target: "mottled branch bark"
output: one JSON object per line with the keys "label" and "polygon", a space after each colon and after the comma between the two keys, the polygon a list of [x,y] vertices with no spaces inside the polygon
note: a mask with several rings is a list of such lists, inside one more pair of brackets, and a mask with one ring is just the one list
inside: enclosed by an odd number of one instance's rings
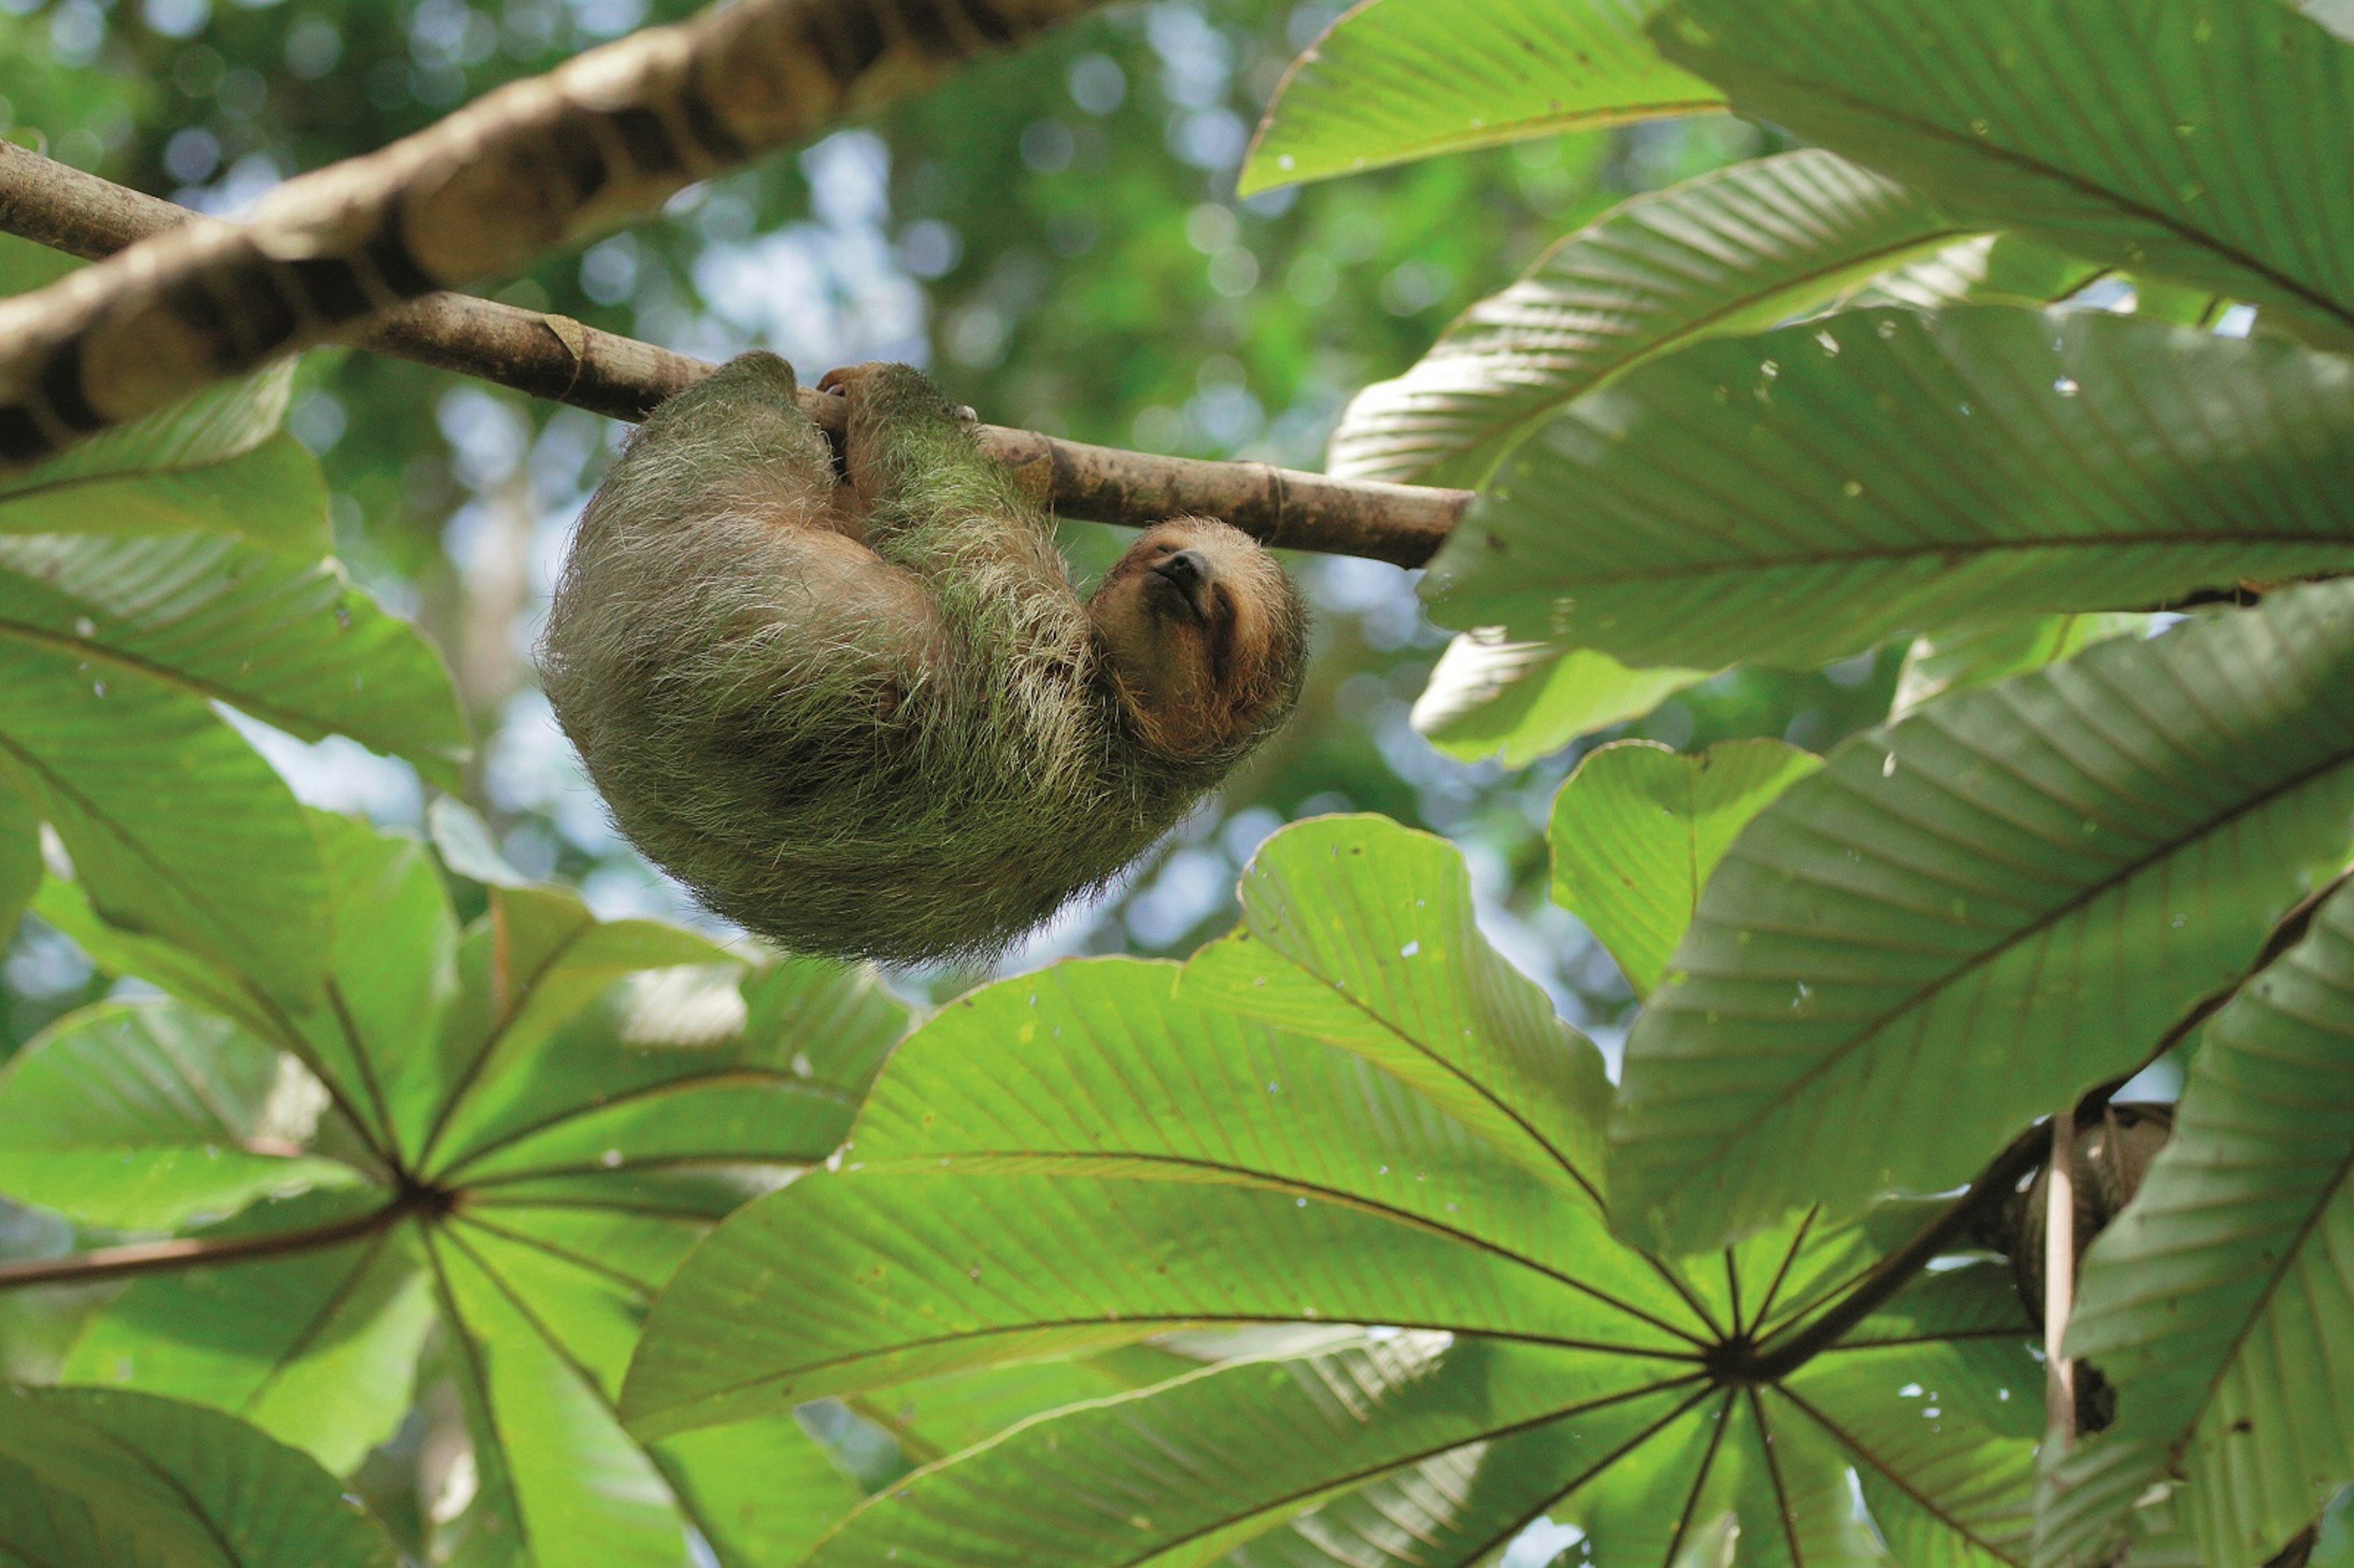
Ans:
{"label": "mottled branch bark", "polygon": [[738,0],[675,26],[651,28],[575,58],[552,72],[500,88],[414,136],[290,181],[266,196],[245,222],[178,226],[50,287],[0,305],[0,461],[19,464],[352,327],[362,319],[422,295],[517,270],[551,248],[606,230],[652,208],[679,187],[925,87],[971,56],[1020,40],[1101,0]]}
{"label": "mottled branch bark", "polygon": [[[1175,459],[1070,442],[1023,430],[982,425],[975,432],[983,449],[1013,468],[1030,492],[1062,515],[1139,527],[1182,513],[1219,516],[1272,545],[1365,556],[1411,567],[1426,563],[1470,501],[1469,492],[1339,479],[1259,464]],[[705,362],[555,316],[438,291],[366,321],[335,340],[503,385],[530,395],[631,421],[715,367]],[[175,228],[216,223],[185,209],[0,142],[0,229],[86,259],[98,260]],[[841,399],[805,388],[802,405],[822,425],[840,430]]]}
{"label": "mottled branch bark", "polygon": [[[707,362],[556,316],[453,292],[435,291],[364,321],[332,340],[504,385],[534,397],[565,403],[615,418],[639,421],[659,402],[711,371]],[[91,261],[101,260],[175,228],[217,223],[175,203],[138,192],[0,141],[0,229]]]}
{"label": "mottled branch bark", "polygon": [[982,426],[975,433],[983,450],[1013,468],[1030,492],[1062,515],[1141,527],[1172,514],[1217,516],[1270,546],[1358,556],[1412,568],[1427,564],[1472,499],[1472,492],[1341,479],[1260,463],[1181,459],[1088,445],[1017,429]]}

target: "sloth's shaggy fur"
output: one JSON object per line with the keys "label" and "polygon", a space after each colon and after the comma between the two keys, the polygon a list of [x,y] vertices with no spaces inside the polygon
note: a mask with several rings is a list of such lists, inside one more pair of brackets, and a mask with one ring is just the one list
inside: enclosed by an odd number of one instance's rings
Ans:
{"label": "sloth's shaggy fur", "polygon": [[1146,534],[1084,607],[1073,595],[1046,517],[985,457],[928,381],[904,366],[835,372],[849,399],[848,484],[839,482],[826,440],[798,408],[791,369],[772,355],[741,357],[657,409],[618,460],[585,514],[555,601],[540,658],[547,695],[622,832],[717,912],[797,951],[899,960],[985,959],[1075,895],[1108,882],[1281,721],[1296,701],[1305,664],[1305,615],[1296,588],[1257,544],[1220,523],[1183,518]]}

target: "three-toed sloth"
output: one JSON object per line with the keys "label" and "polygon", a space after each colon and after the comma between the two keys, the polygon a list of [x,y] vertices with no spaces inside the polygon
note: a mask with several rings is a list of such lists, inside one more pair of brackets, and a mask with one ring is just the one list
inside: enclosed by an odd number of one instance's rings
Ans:
{"label": "three-toed sloth", "polygon": [[1307,618],[1298,589],[1257,542],[1216,520],[1178,517],[1144,532],[1083,604],[1073,593],[1046,515],[1026,500],[922,375],[903,365],[859,365],[823,379],[848,399],[842,477],[825,436],[799,408],[792,370],[773,354],[745,355],[657,408],[618,459],[585,514],[557,591],[541,654],[546,693],[622,832],[716,912],[796,951],[896,960],[985,959],[1077,895],[1109,881],[1283,720],[1297,701],[1306,663]]}

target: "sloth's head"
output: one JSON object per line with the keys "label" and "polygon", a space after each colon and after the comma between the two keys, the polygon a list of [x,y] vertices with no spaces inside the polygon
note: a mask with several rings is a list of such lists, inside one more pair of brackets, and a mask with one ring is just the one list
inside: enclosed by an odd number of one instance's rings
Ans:
{"label": "sloth's head", "polygon": [[1298,701],[1307,663],[1307,614],[1301,596],[1277,561],[1250,536],[1213,519],[1191,517],[1164,522],[1143,534],[1107,575],[1087,603],[1088,617],[1122,707],[1140,739],[1152,750],[1182,762],[1217,762],[1238,757],[1279,725]]}

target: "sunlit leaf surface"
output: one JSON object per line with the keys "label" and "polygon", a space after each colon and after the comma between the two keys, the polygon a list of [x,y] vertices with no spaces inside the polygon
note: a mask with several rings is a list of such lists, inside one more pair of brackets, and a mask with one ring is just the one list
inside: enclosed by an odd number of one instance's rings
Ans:
{"label": "sunlit leaf surface", "polygon": [[1413,725],[1437,750],[1468,763],[1498,755],[1506,768],[1520,768],[1598,729],[1649,713],[1673,693],[1706,678],[1710,672],[1670,667],[1634,670],[1591,650],[1568,651],[1556,644],[1500,641],[1466,633],[1450,641],[1412,711]]}
{"label": "sunlit leaf surface", "polygon": [[1537,418],[1638,365],[1700,339],[1753,333],[1829,301],[1866,278],[1949,245],[1970,229],[1902,187],[1829,153],[1808,149],[1734,165],[1628,201],[1546,251],[1511,288],[1471,307],[1404,376],[1371,385],[1353,398],[1329,448],[1330,471],[1363,478],[1469,486],[1480,483]]}
{"label": "sunlit leaf surface", "polygon": [[[1917,1282],[1788,1380],[1753,1387],[1717,1372],[1729,1345],[1781,1342],[1840,1298],[1877,1256],[1862,1232],[1799,1221],[1681,1267],[1616,1241],[1595,1171],[1606,1093],[1598,1056],[1478,937],[1460,861],[1447,846],[1373,818],[1331,818],[1290,829],[1263,846],[1244,885],[1245,926],[1184,968],[1115,959],[1062,965],[987,988],[950,1006],[896,1053],[838,1162],[726,1221],[659,1299],[621,1403],[642,1434],[730,1427],[822,1393],[887,1414],[899,1388],[1044,1366],[1161,1334],[1163,1348],[1202,1354],[1205,1330],[1380,1323],[1378,1331],[1234,1350],[1151,1384],[1080,1400],[895,1479],[818,1545],[813,1563],[976,1567],[1039,1563],[1375,1564],[1479,1563],[1539,1513],[1586,1531],[1598,1561],[1668,1562],[1735,1531],[1766,1563],[1873,1563],[1878,1553],[1854,1510],[1850,1466],[1887,1490],[1891,1519],[1946,1562],[2016,1563],[2025,1532],[2036,1376],[2007,1270],[1965,1266]],[[1902,1361],[1981,1393],[1986,1407],[1921,1409],[1885,1369]]]}
{"label": "sunlit leaf surface", "polygon": [[1259,130],[1240,180],[1242,193],[1561,131],[1722,109],[1722,96],[1708,84],[1663,60],[1642,28],[1658,0],[1487,0],[1472,8],[1447,0],[1373,0],[1346,13],[1294,64]]}
{"label": "sunlit leaf surface", "polygon": [[430,1344],[454,1381],[473,1444],[476,1489],[451,1539],[553,1566],[586,1562],[676,1568],[692,1529],[740,1568],[798,1552],[858,1495],[783,1405],[737,1443],[648,1446],[621,1430],[611,1405],[647,1304],[683,1255],[728,1210],[831,1152],[906,1015],[867,976],[822,962],[790,961],[753,969],[696,934],[644,921],[598,922],[573,895],[547,886],[492,887],[485,914],[461,927],[438,869],[420,844],[319,813],[331,905],[322,1001],[304,1011],[273,997],[256,969],[112,927],[65,884],[44,892],[41,907],[101,963],[153,980],[175,1000],[72,1014],[0,1080],[0,1113],[29,1134],[0,1160],[0,1192],[75,1205],[86,1217],[155,1229],[182,1223],[222,1264],[139,1278],[91,1318],[63,1367],[68,1381],[170,1394],[235,1413],[342,1471],[390,1435],[416,1395],[419,1350]]}
{"label": "sunlit leaf surface", "polygon": [[1727,742],[1691,757],[1649,742],[1620,742],[1587,755],[1556,798],[1552,821],[1553,898],[1576,914],[1616,959],[1638,996],[1651,991],[1689,922],[1708,878],[1741,828],[1789,786],[1820,766],[1820,758],[1775,739]]}

